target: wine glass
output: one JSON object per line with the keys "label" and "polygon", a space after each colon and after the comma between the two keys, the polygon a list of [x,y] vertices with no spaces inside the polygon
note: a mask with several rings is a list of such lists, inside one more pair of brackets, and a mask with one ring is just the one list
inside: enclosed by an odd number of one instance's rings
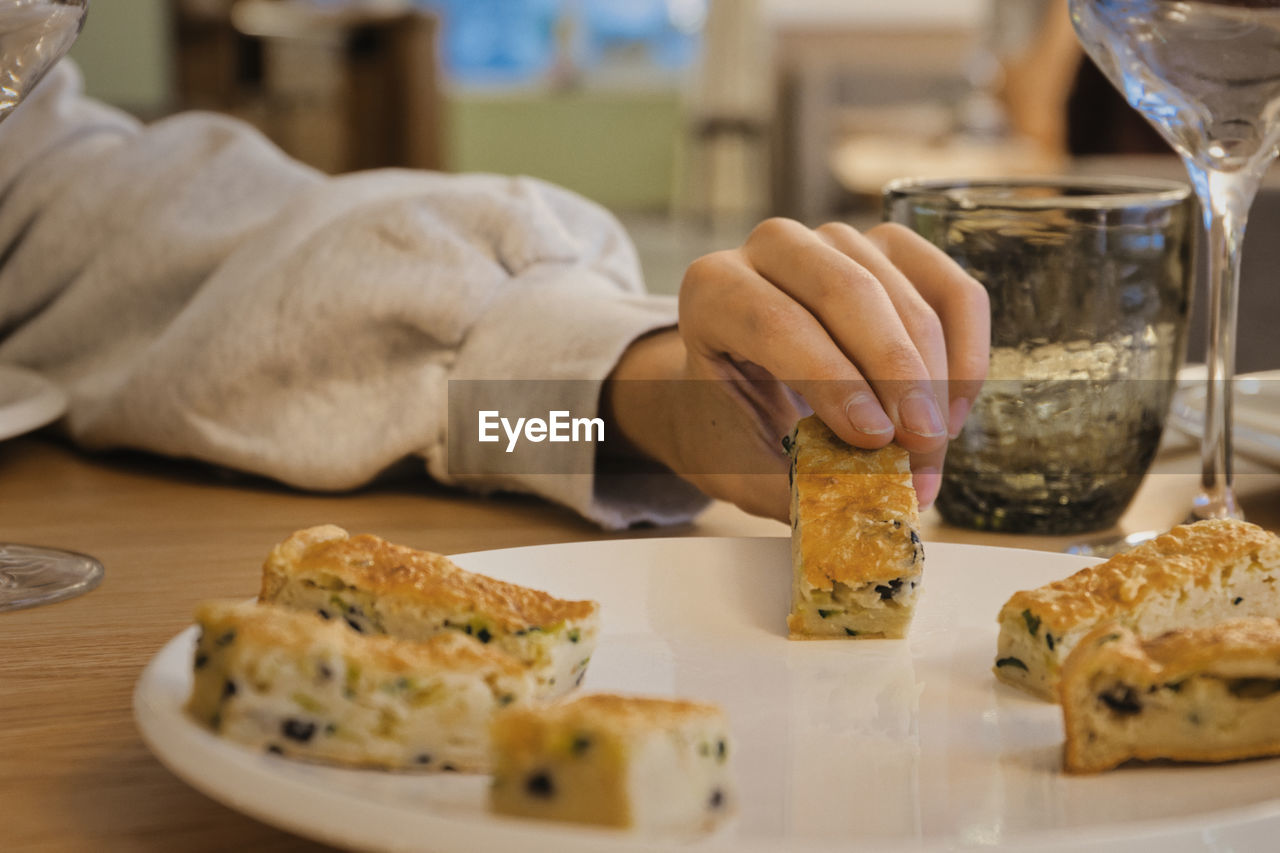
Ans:
{"label": "wine glass", "polygon": [[[11,113],[51,67],[66,53],[82,28],[87,11],[87,0],[0,0],[0,122]],[[87,592],[97,586],[103,574],[103,566],[93,557],[57,549],[0,542],[0,612],[54,602]]]}
{"label": "wine glass", "polygon": [[1280,0],[1070,0],[1071,19],[1086,51],[1128,100],[1180,154],[1202,208],[1209,256],[1209,316],[1207,393],[1202,441],[1202,475],[1189,520],[1242,516],[1233,491],[1232,420],[1232,380],[1234,372],[1237,299],[1242,242],[1249,210],[1266,168],[1276,156],[1280,137]]}

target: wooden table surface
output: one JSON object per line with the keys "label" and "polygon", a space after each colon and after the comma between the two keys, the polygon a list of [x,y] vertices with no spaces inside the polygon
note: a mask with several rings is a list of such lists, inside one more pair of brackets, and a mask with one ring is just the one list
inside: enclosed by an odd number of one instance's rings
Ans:
{"label": "wooden table surface", "polygon": [[[360,492],[338,496],[310,495],[188,464],[139,455],[90,456],[69,449],[48,436],[35,435],[0,443],[0,540],[49,545],[95,554],[106,566],[105,580],[95,592],[64,603],[0,614],[0,850],[85,851],[305,850],[322,848],[231,811],[187,787],[149,754],[131,720],[131,690],[148,659],[189,621],[196,602],[210,597],[248,597],[256,592],[262,559],[273,544],[296,529],[327,521],[409,545],[448,553],[546,543],[631,536],[787,535],[785,525],[746,516],[732,507],[717,503],[693,524],[672,529],[606,534],[559,509],[528,498],[477,498],[436,487],[416,472],[405,472]],[[1166,526],[1179,521],[1195,489],[1195,451],[1176,441],[1167,446],[1120,526],[1126,531]],[[1270,529],[1280,529],[1280,474],[1244,463],[1239,485],[1247,515]],[[991,535],[947,527],[930,511],[925,517],[927,541],[975,542],[1060,550],[1066,539]]]}

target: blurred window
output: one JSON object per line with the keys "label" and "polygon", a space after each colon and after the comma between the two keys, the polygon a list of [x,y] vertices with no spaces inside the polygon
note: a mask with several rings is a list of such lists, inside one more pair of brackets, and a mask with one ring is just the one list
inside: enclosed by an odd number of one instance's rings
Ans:
{"label": "blurred window", "polygon": [[454,81],[466,84],[504,84],[567,83],[582,72],[618,71],[634,75],[685,70],[695,61],[708,0],[415,0],[419,5],[436,13],[441,21],[441,49],[445,73]]}

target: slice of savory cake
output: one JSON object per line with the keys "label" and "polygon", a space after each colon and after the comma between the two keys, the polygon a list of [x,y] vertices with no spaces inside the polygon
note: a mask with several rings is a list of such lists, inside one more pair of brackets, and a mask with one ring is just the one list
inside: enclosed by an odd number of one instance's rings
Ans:
{"label": "slice of savory cake", "polygon": [[1056,698],[1056,684],[1062,662],[1081,638],[1101,622],[1115,620],[1146,638],[1179,627],[1202,627],[1240,616],[1272,616],[1280,614],[1280,538],[1251,523],[1223,518],[1184,525],[1115,557],[1035,590],[1016,592],[999,613],[1000,630],[994,673],[1001,680],[1052,701]]}
{"label": "slice of savory cake", "polygon": [[1264,618],[1230,620],[1208,628],[1175,630],[1144,642],[1131,630],[1115,623],[1102,625],[1084,638],[1064,663],[1060,687],[1066,733],[1064,764],[1069,772],[1094,772],[1109,769],[1131,759],[1168,759],[1197,762],[1215,762],[1280,754],[1280,621]]}
{"label": "slice of savory cake", "polygon": [[912,617],[922,577],[924,550],[918,534],[918,507],[906,450],[894,444],[873,452],[851,447],[837,437],[813,415],[800,421],[785,445],[791,457],[793,596],[788,624],[791,638],[904,637]]}
{"label": "slice of savory cake", "polygon": [[451,632],[418,643],[358,634],[333,621],[274,605],[215,601],[202,604],[195,615],[200,632],[194,659],[194,681],[187,711],[219,735],[261,750],[319,761],[397,769],[481,771],[488,767],[488,725],[497,708],[531,701],[533,686],[529,673],[508,655]]}
{"label": "slice of savory cake", "polygon": [[545,706],[512,707],[496,715],[492,723],[493,775],[489,804],[494,811],[507,815],[631,828],[643,831],[687,833],[709,829],[731,810],[733,791],[729,763],[730,744],[726,717],[715,705],[681,700],[600,694],[591,694]]}
{"label": "slice of savory cake", "polygon": [[592,601],[566,601],[537,590],[467,572],[442,555],[395,545],[372,535],[351,536],[339,526],[327,525],[298,531],[273,549],[264,565],[260,601],[277,603],[341,622],[357,632],[388,635],[418,641],[442,632],[458,631],[509,653],[532,671],[540,698],[561,696],[582,682],[598,634],[598,605]]}

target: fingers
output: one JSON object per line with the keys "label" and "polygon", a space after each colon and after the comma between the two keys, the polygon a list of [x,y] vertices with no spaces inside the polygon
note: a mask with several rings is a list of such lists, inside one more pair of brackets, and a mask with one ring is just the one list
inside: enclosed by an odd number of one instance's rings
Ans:
{"label": "fingers", "polygon": [[729,375],[732,361],[754,363],[794,388],[829,426],[848,442],[871,450],[891,442],[896,429],[882,409],[873,389],[820,322],[811,312],[757,273],[738,250],[707,255],[690,266],[680,292],[680,329],[697,373],[710,377]]}
{"label": "fingers", "polygon": [[946,415],[931,381],[946,382],[946,356],[940,326],[932,310],[901,275],[880,277],[860,261],[875,260],[882,269],[890,266],[870,244],[861,244],[848,234],[836,232],[827,238],[790,220],[771,220],[758,228],[742,249],[754,269],[816,318],[843,354],[871,384],[880,405],[894,425],[896,440],[910,451],[928,452],[944,445],[947,435]]}
{"label": "fingers", "polygon": [[984,287],[965,272],[940,249],[909,229],[894,223],[885,223],[869,230],[864,237],[877,247],[894,268],[901,271],[936,312],[944,332],[949,378],[949,431],[952,439],[958,434],[987,373],[990,343],[990,311],[988,295]]}
{"label": "fingers", "polygon": [[685,341],[691,374],[719,378],[742,376],[742,364],[754,364],[799,392],[811,408],[844,440],[869,450],[895,440],[910,452],[921,505],[929,505],[937,493],[947,438],[958,433],[986,374],[989,351],[989,307],[985,289],[940,250],[900,225],[880,225],[863,234],[844,224],[828,224],[813,231],[791,220],[771,219],[756,228],[741,249],[708,255],[690,266],[680,292],[680,332]]}

